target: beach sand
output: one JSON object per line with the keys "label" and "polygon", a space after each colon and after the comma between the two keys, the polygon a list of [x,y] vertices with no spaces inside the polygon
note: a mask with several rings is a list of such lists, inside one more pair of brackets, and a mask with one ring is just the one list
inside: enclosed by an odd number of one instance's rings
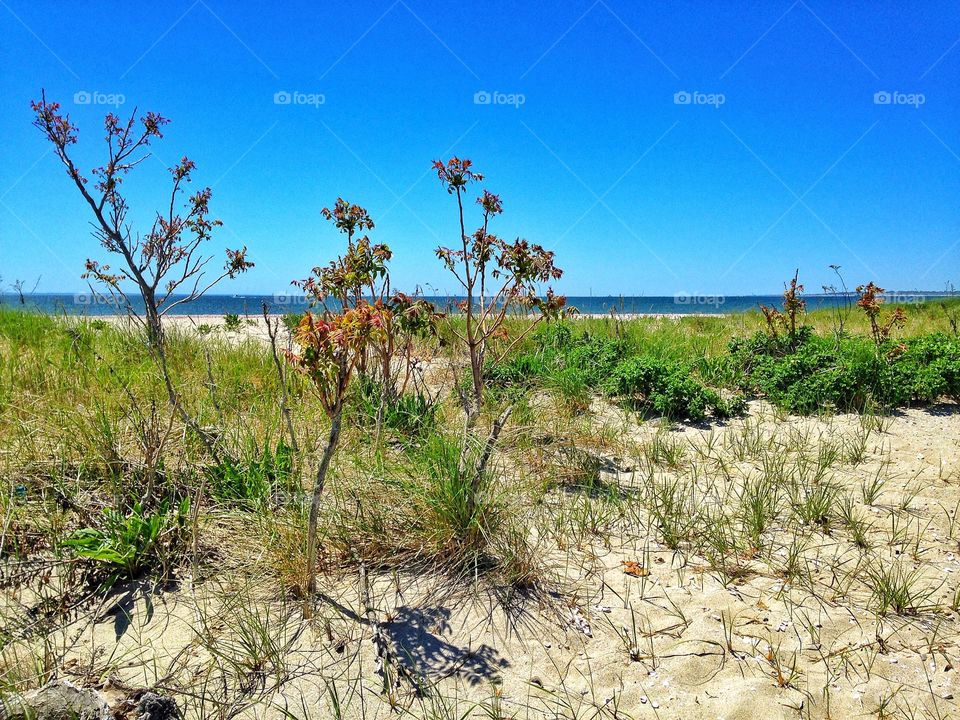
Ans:
{"label": "beach sand", "polygon": [[[258,548],[219,546],[221,571],[200,578],[185,574],[178,590],[151,597],[132,588],[124,604],[108,611],[78,647],[77,663],[98,650],[122,659],[110,677],[123,685],[148,685],[163,677],[169,686],[190,686],[214,694],[245,682],[228,658],[245,656],[241,628],[256,619],[282,653],[284,683],[270,690],[273,669],[264,669],[265,686],[251,693],[239,717],[304,717],[332,717],[332,687],[345,704],[344,717],[392,717],[391,701],[414,712],[423,701],[417,684],[430,688],[426,696],[464,710],[471,702],[502,708],[502,717],[725,718],[869,717],[898,709],[907,717],[958,717],[960,617],[951,610],[960,577],[957,512],[960,495],[960,424],[953,406],[898,413],[885,431],[871,434],[861,463],[842,463],[828,481],[853,499],[867,525],[876,561],[917,573],[935,611],[878,615],[866,576],[871,567],[842,532],[813,528],[799,539],[809,578],[796,584],[775,568],[786,565],[798,538],[774,526],[764,540],[771,548],[769,559],[740,557],[741,571],[729,578],[711,570],[705,559],[674,552],[656,540],[655,524],[648,517],[612,514],[598,529],[544,555],[563,591],[552,597],[515,598],[508,606],[481,592],[452,593],[448,580],[421,575],[373,574],[372,605],[403,673],[391,693],[382,694],[358,576],[349,572],[325,578],[316,619],[303,626],[298,604],[271,596],[269,580],[241,579],[230,567],[248,566]],[[809,438],[809,453],[858,432],[859,417],[779,418],[763,403],[752,403],[749,417],[715,428],[677,427],[672,436],[688,448],[721,447],[731,475],[759,473],[760,457],[737,455],[738,443],[756,433],[775,438],[774,446],[795,432]],[[650,482],[631,468],[602,476],[624,490]],[[654,423],[632,425],[624,444],[650,442],[658,432]],[[878,474],[887,479],[878,498],[869,506],[862,501],[862,487]],[[569,498],[547,496],[546,503],[561,514]],[[659,478],[681,477],[681,472],[661,467]],[[625,573],[626,561],[639,563],[642,573]]]}

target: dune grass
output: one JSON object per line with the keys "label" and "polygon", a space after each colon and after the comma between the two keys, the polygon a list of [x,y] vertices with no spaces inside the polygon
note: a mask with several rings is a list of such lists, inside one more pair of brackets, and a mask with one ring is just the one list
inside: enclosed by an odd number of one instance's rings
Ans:
{"label": "dune grass", "polygon": [[[484,447],[465,441],[454,386],[463,381],[464,362],[437,343],[418,348],[429,363],[423,388],[403,396],[378,419],[377,387],[357,384],[321,517],[320,568],[327,588],[351,576],[390,578],[434,578],[437,590],[493,591],[497,598],[534,597],[564,617],[584,605],[575,568],[595,565],[598,549],[628,542],[668,549],[681,579],[693,571],[732,588],[756,578],[776,579],[784,595],[795,591],[881,616],[941,618],[958,591],[933,582],[921,546],[925,532],[908,492],[893,503],[890,488],[904,486],[888,459],[866,473],[858,468],[884,454],[884,408],[862,405],[859,421],[834,428],[827,408],[813,408],[828,430],[785,420],[774,406],[762,412],[689,413],[698,392],[714,403],[758,391],[730,347],[765,330],[758,312],[728,317],[581,319],[531,332],[490,375],[489,401],[479,423],[488,428],[508,405],[514,410],[489,466],[477,464]],[[37,643],[39,636],[57,637],[81,615],[94,622],[95,599],[133,581],[155,585],[208,578],[257,588],[258,596],[230,614],[231,635],[211,621],[197,629],[207,658],[204,690],[181,696],[198,707],[240,708],[300,675],[289,656],[302,632],[291,626],[288,603],[304,599],[306,492],[327,419],[305,381],[291,373],[285,379],[297,437],[287,438],[280,411],[281,383],[267,346],[220,332],[170,331],[170,366],[185,404],[230,452],[218,460],[170,414],[162,380],[138,335],[121,323],[37,315],[0,307],[0,515],[3,524],[0,556],[11,591],[0,605],[0,690],[24,690],[52,677],[72,651],[68,643]],[[896,344],[934,335],[955,339],[949,315],[960,304],[912,306]],[[610,372],[631,358],[644,358],[643,381],[659,392],[675,381],[682,413],[645,401],[652,391],[613,388],[628,376]],[[635,620],[616,633],[624,645],[624,662],[661,663],[655,632]],[[799,683],[789,652],[771,646],[765,661],[780,688]],[[830,310],[808,313],[806,321],[826,343],[837,336],[837,315]],[[851,313],[844,336],[868,343],[869,326]],[[744,652],[731,634],[716,641],[732,659]],[[327,693],[343,701],[344,686],[331,679]],[[372,602],[358,604],[357,615],[375,616]],[[525,319],[511,318],[506,329],[518,335]],[[598,338],[586,351],[569,338]],[[420,704],[417,717],[434,711]]]}

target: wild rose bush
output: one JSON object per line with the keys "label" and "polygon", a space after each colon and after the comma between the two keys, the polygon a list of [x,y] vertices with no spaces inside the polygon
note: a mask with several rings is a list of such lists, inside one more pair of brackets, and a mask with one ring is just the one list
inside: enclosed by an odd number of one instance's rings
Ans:
{"label": "wild rose bush", "polygon": [[[333,210],[323,208],[322,213],[347,239],[347,251],[324,266],[316,266],[309,277],[293,282],[307,293],[313,308],[305,313],[293,330],[292,338],[299,352],[287,351],[288,359],[309,381],[331,423],[329,432],[316,473],[308,522],[306,596],[316,592],[317,526],[321,499],[332,459],[339,444],[344,409],[352,379],[365,360],[370,346],[384,338],[386,324],[385,307],[371,303],[364,296],[365,290],[376,289],[376,283],[386,275],[385,263],[391,255],[388,246],[372,246],[366,236],[355,239],[356,232],[374,227],[365,209],[338,198]],[[304,616],[312,615],[312,603],[305,597]]]}
{"label": "wild rose bush", "polygon": [[[940,334],[918,337],[902,342],[893,340],[893,331],[906,323],[906,314],[902,308],[896,308],[884,320],[882,312],[884,290],[872,282],[857,287],[857,305],[864,313],[870,325],[870,338],[865,338],[838,330],[831,338],[815,334],[810,327],[800,325],[794,318],[806,305],[799,295],[804,287],[796,284],[796,275],[785,293],[785,304],[790,320],[788,325],[780,313],[763,309],[771,332],[735,340],[730,345],[730,366],[741,375],[740,387],[745,391],[765,397],[783,410],[804,414],[826,411],[888,410],[905,406],[932,403],[941,398],[960,398],[960,345],[955,338]],[[771,318],[778,319],[781,327],[790,330],[784,335],[777,332]]]}

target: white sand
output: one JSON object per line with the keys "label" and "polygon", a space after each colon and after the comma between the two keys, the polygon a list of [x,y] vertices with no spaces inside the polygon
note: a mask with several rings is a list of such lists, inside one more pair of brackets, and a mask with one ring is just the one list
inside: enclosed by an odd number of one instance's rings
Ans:
{"label": "white sand", "polygon": [[[888,432],[871,434],[865,461],[858,465],[840,464],[834,479],[844,491],[859,498],[861,484],[879,471],[890,475],[876,506],[859,508],[870,523],[875,555],[921,573],[941,610],[880,618],[869,609],[870,598],[857,565],[860,554],[843,533],[809,532],[804,554],[814,581],[813,587],[792,587],[759,563],[746,577],[724,584],[701,557],[682,558],[655,541],[656,533],[628,517],[611,521],[606,531],[543,557],[564,580],[564,593],[548,604],[529,601],[511,613],[489,598],[475,602],[431,597],[427,578],[400,576],[398,591],[391,576],[375,576],[373,599],[378,618],[393,618],[385,627],[404,667],[435,686],[427,699],[417,697],[408,679],[391,695],[381,695],[369,629],[356,618],[363,615],[355,576],[324,580],[325,599],[311,625],[300,624],[297,604],[270,600],[270,582],[239,583],[229,570],[153,600],[150,613],[144,596],[137,596],[129,626],[118,638],[116,616],[108,615],[84,641],[79,658],[95,647],[115,660],[114,675],[132,685],[149,684],[164,676],[166,686],[188,687],[198,694],[224,698],[245,682],[253,684],[241,717],[280,717],[281,706],[298,717],[332,717],[330,687],[338,688],[346,717],[392,717],[389,698],[418,718],[433,701],[465,710],[470,702],[502,703],[503,717],[722,718],[873,717],[882,705],[907,717],[959,717],[960,618],[947,609],[960,581],[960,528],[951,523],[960,502],[960,424],[953,406],[938,412],[912,409],[893,419]],[[275,672],[242,678],[228,659],[246,657],[236,629],[251,617],[269,618],[270,636],[282,651],[284,682],[274,688]],[[776,421],[762,404],[753,404],[751,418],[713,429],[720,445],[762,414],[764,432],[806,432],[826,443],[857,430],[856,416]],[[911,526],[909,543],[891,544],[889,527],[895,514]],[[775,528],[769,537],[775,561],[785,559],[789,540]],[[675,437],[693,443],[707,443],[709,430],[685,427]],[[649,440],[657,430],[654,423],[635,425],[627,441]],[[646,578],[623,573],[624,560],[639,561],[651,570]],[[615,478],[626,486],[645,481],[626,471]],[[730,457],[731,466],[749,467],[755,460]],[[220,609],[224,598],[239,598],[239,606]],[[223,656],[210,654],[210,640]],[[363,700],[350,692],[363,687]]]}

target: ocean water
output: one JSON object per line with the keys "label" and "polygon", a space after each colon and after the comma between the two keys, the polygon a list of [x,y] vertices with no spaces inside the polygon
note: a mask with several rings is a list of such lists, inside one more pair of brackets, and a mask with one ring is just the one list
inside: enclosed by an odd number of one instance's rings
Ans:
{"label": "ocean water", "polygon": [[[632,313],[659,314],[727,314],[757,310],[761,304],[781,308],[783,295],[757,295],[737,296],[684,294],[673,296],[569,296],[568,303],[584,314]],[[218,295],[210,294],[191,303],[177,306],[170,314],[222,316],[231,313],[243,316],[260,315],[263,302],[268,305],[271,313],[299,312],[307,308],[305,298],[297,295]],[[35,294],[26,295],[24,306],[47,313],[90,316],[119,314],[124,311],[115,304],[89,294]],[[853,294],[805,294],[808,310],[846,306],[857,301]],[[960,297],[960,293],[908,292],[890,292],[885,295],[886,302],[914,303],[946,297]],[[426,296],[441,310],[453,312],[460,298],[448,296]],[[21,307],[20,297],[8,293],[0,295],[0,304]]]}

